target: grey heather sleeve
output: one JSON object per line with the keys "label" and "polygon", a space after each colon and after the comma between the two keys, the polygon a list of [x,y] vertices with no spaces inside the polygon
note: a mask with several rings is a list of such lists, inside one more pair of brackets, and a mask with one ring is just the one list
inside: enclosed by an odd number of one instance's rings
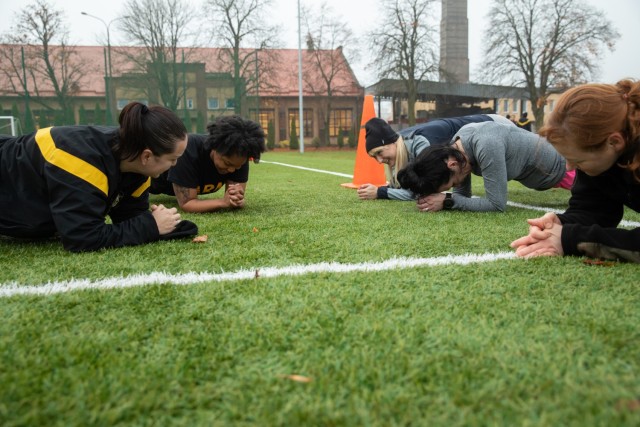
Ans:
{"label": "grey heather sleeve", "polygon": [[504,150],[502,144],[494,144],[489,147],[484,147],[476,152],[476,157],[484,182],[485,194],[485,198],[474,198],[466,197],[462,194],[453,194],[454,209],[468,211],[486,212],[493,211],[498,211],[502,212],[506,210],[507,194],[507,170]]}
{"label": "grey heather sleeve", "polygon": [[399,188],[398,189],[389,187],[387,189],[387,198],[394,200],[409,201],[414,200],[417,198],[410,190]]}

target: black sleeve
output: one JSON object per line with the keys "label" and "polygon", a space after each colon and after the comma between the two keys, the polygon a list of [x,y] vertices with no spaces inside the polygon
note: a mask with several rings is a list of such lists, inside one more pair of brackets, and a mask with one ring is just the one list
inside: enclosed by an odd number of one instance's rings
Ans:
{"label": "black sleeve", "polygon": [[111,207],[109,215],[113,223],[120,223],[131,218],[133,218],[149,210],[149,197],[150,179],[138,179],[136,180],[127,180],[129,185],[125,185],[121,192],[118,203]]}
{"label": "black sleeve", "polygon": [[631,230],[616,228],[604,228],[597,225],[586,226],[578,224],[568,224],[563,226],[561,239],[563,250],[566,255],[583,255],[595,258],[614,260],[622,260],[640,263],[640,228],[636,228]]}
{"label": "black sleeve", "polygon": [[386,186],[379,186],[377,190],[377,198],[380,199],[388,199],[388,187]]}
{"label": "black sleeve", "polygon": [[597,224],[603,227],[616,227],[622,219],[624,211],[624,206],[616,193],[617,189],[623,188],[624,184],[610,178],[611,172],[606,172],[602,176],[594,177],[589,176],[578,169],[576,177],[571,193],[568,209],[562,214],[557,215],[563,224],[573,224],[590,225]]}
{"label": "black sleeve", "polygon": [[120,212],[116,212],[114,224],[106,224],[105,219],[108,210],[107,197],[102,191],[89,183],[49,164],[45,164],[45,174],[50,195],[49,202],[52,217],[65,249],[75,252],[96,250],[104,248],[136,245],[160,239],[155,220],[148,208],[142,210],[146,197],[134,202],[125,200]]}
{"label": "black sleeve", "polygon": [[578,170],[567,212],[558,215],[563,225],[561,240],[565,255],[584,255],[596,258],[611,259],[621,259],[640,263],[640,227],[632,230],[616,228],[622,219],[624,211],[624,205],[621,201],[624,196],[620,192],[625,193],[625,185],[609,172],[597,177],[591,177]]}

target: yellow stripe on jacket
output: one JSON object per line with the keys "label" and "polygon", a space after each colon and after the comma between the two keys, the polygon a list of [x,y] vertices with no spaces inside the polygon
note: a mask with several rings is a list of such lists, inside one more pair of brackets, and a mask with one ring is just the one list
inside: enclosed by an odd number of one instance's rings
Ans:
{"label": "yellow stripe on jacket", "polygon": [[150,176],[141,186],[132,193],[132,196],[137,198],[141,196],[144,192],[146,189],[150,187],[151,180]]}
{"label": "yellow stripe on jacket", "polygon": [[35,140],[45,160],[51,164],[83,180],[92,185],[101,191],[108,196],[108,179],[105,173],[89,163],[79,158],[56,147],[51,134],[51,127],[37,130]]}

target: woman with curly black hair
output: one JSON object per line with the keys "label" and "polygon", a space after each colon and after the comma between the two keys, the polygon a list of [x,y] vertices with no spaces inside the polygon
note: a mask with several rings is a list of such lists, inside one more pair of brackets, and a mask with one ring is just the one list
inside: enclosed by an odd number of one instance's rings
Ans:
{"label": "woman with curly black hair", "polygon": [[[208,125],[208,135],[190,134],[186,151],[174,167],[152,182],[151,194],[160,194],[175,195],[181,209],[187,212],[210,212],[228,208],[243,208],[245,204],[245,192],[249,174],[249,158],[257,163],[266,148],[264,131],[258,123],[235,115],[219,117],[215,122]],[[225,185],[224,195],[220,198],[199,198],[198,196],[217,192]]]}

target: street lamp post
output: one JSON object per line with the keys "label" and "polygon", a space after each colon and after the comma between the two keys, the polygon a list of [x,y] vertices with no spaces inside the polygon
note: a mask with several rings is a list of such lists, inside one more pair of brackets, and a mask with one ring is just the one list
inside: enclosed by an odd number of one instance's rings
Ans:
{"label": "street lamp post", "polygon": [[298,72],[299,94],[299,118],[300,140],[300,153],[304,153],[304,120],[303,95],[302,72],[302,54],[301,31],[300,0],[298,0],[297,4],[298,8]]}
{"label": "street lamp post", "polygon": [[109,125],[113,124],[111,98],[110,87],[112,76],[111,48],[110,39],[110,26],[113,22],[123,18],[115,18],[107,23],[101,18],[83,11],[81,14],[98,20],[105,26],[107,37],[107,53],[105,59],[105,91],[106,113],[106,124]]}

